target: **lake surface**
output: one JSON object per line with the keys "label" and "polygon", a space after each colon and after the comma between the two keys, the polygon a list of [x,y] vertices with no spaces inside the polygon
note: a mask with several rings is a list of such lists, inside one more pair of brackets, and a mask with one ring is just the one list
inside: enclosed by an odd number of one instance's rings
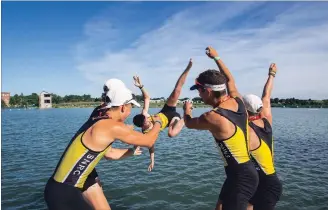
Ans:
{"label": "lake surface", "polygon": [[[174,210],[187,209],[203,210],[214,209],[221,187],[225,178],[223,164],[214,143],[213,137],[206,131],[189,130],[184,128],[178,136],[172,139],[167,137],[167,130],[161,133],[156,145],[154,172],[148,172],[149,158],[148,150],[144,147],[142,155],[118,161],[112,161],[102,160],[96,168],[103,184],[105,194],[113,210],[134,209],[170,209]],[[74,134],[91,113],[92,108],[78,108],[74,109],[24,110],[3,110],[1,121],[2,130],[1,135],[2,144],[1,151],[1,203],[2,209],[46,209],[43,194],[45,184],[51,175],[63,151]],[[283,183],[283,194],[276,209],[281,210],[319,210],[328,209],[328,109],[293,109],[273,108],[273,120],[275,144],[275,164],[278,175]],[[208,109],[194,109],[194,116],[199,115]],[[113,146],[122,147],[129,147],[118,142]],[[132,116],[141,110],[134,109]],[[151,109],[152,114],[160,109]],[[131,118],[127,122],[132,124]]]}

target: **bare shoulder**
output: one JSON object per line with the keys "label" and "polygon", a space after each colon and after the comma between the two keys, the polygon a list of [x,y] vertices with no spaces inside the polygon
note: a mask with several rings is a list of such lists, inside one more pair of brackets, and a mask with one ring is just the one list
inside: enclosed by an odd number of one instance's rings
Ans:
{"label": "bare shoulder", "polygon": [[112,136],[115,132],[119,132],[120,130],[125,128],[126,126],[125,124],[121,122],[117,122],[113,120],[109,119],[105,119],[98,122],[93,126],[93,132],[97,132],[97,134],[99,134],[101,133],[107,136],[108,135]]}
{"label": "bare shoulder", "polygon": [[243,103],[243,102],[242,98],[238,97],[232,97],[227,101],[225,101],[227,102],[221,105],[223,106],[220,106],[221,108],[229,110],[236,112],[239,108],[239,106],[237,100],[240,99],[242,103]]}
{"label": "bare shoulder", "polygon": [[206,121],[210,124],[217,124],[222,118],[222,116],[216,113],[212,110],[208,112],[207,112],[202,115]]}
{"label": "bare shoulder", "polygon": [[113,123],[108,120],[101,120],[94,124],[91,128],[87,130],[84,140],[84,142],[87,146],[96,151],[101,151],[111,143],[115,140],[114,136],[111,128],[112,128],[111,124]]}

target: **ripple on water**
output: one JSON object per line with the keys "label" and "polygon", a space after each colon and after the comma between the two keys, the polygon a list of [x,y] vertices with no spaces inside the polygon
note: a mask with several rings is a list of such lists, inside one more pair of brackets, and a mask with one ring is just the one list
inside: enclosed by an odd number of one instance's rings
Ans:
{"label": "ripple on water", "polygon": [[[223,165],[212,137],[208,132],[184,129],[175,139],[169,139],[166,132],[160,134],[160,138],[156,143],[155,166],[154,171],[148,173],[149,155],[146,148],[143,155],[119,161],[108,161],[102,160],[96,168],[104,186],[104,192],[110,203],[113,210],[136,209],[152,210],[157,209],[190,209],[205,210],[214,208],[223,182],[225,177]],[[2,111],[2,170],[1,203],[3,209],[46,209],[43,197],[43,192],[45,184],[52,173],[62,153],[73,134],[90,114],[92,109],[52,109],[52,110]],[[275,163],[278,175],[283,183],[283,194],[277,206],[277,210],[312,210],[328,209],[328,175],[327,171],[328,159],[328,142],[326,136],[328,125],[328,110],[319,110],[311,113],[305,109],[273,109],[275,140]],[[195,109],[195,117],[205,110]],[[125,146],[127,145],[115,142],[114,146]]]}

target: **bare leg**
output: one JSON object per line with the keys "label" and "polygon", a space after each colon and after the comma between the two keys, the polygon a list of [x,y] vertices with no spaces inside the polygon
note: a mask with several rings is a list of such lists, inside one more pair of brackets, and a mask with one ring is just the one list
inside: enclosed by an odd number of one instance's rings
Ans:
{"label": "bare leg", "polygon": [[253,205],[249,203],[247,209],[248,210],[253,210]]}
{"label": "bare leg", "polygon": [[99,210],[111,210],[111,209],[106,198],[104,194],[101,186],[97,183],[95,183],[95,184],[91,186],[85,191],[83,193],[84,198],[85,198],[94,209]]}
{"label": "bare leg", "polygon": [[169,106],[175,107],[177,104],[181,91],[182,87],[185,82],[187,76],[192,66],[192,61],[190,58],[190,60],[187,67],[181,75],[178,80],[173,91],[169,97],[166,103]]}
{"label": "bare leg", "polygon": [[222,210],[222,201],[220,200],[218,200],[215,210]]}
{"label": "bare leg", "polygon": [[185,124],[184,121],[184,119],[176,120],[174,120],[174,117],[173,119],[170,125],[169,124],[168,133],[169,137],[174,137],[178,135],[182,129]]}

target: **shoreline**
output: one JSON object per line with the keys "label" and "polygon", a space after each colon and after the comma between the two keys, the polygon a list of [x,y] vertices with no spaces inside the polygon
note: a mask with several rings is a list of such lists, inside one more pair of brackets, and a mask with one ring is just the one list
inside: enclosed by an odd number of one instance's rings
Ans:
{"label": "shoreline", "polygon": [[[101,103],[85,102],[77,102],[75,103],[67,103],[57,104],[53,104],[52,108],[58,109],[69,108],[93,108],[99,105]],[[299,108],[318,109],[324,109],[328,108],[327,104],[322,106],[317,105],[312,106],[308,105],[298,106],[300,105],[289,105],[275,104],[271,104],[271,108],[295,108],[295,109]],[[40,109],[37,107],[2,107],[3,110],[10,109]],[[211,106],[203,104],[204,103],[193,103],[194,108],[211,108]],[[150,108],[161,108],[163,107],[165,103],[151,103],[149,107]],[[183,108],[183,103],[182,105],[181,103],[177,105],[177,108]],[[144,103],[140,102],[142,103],[138,102],[142,105]]]}

